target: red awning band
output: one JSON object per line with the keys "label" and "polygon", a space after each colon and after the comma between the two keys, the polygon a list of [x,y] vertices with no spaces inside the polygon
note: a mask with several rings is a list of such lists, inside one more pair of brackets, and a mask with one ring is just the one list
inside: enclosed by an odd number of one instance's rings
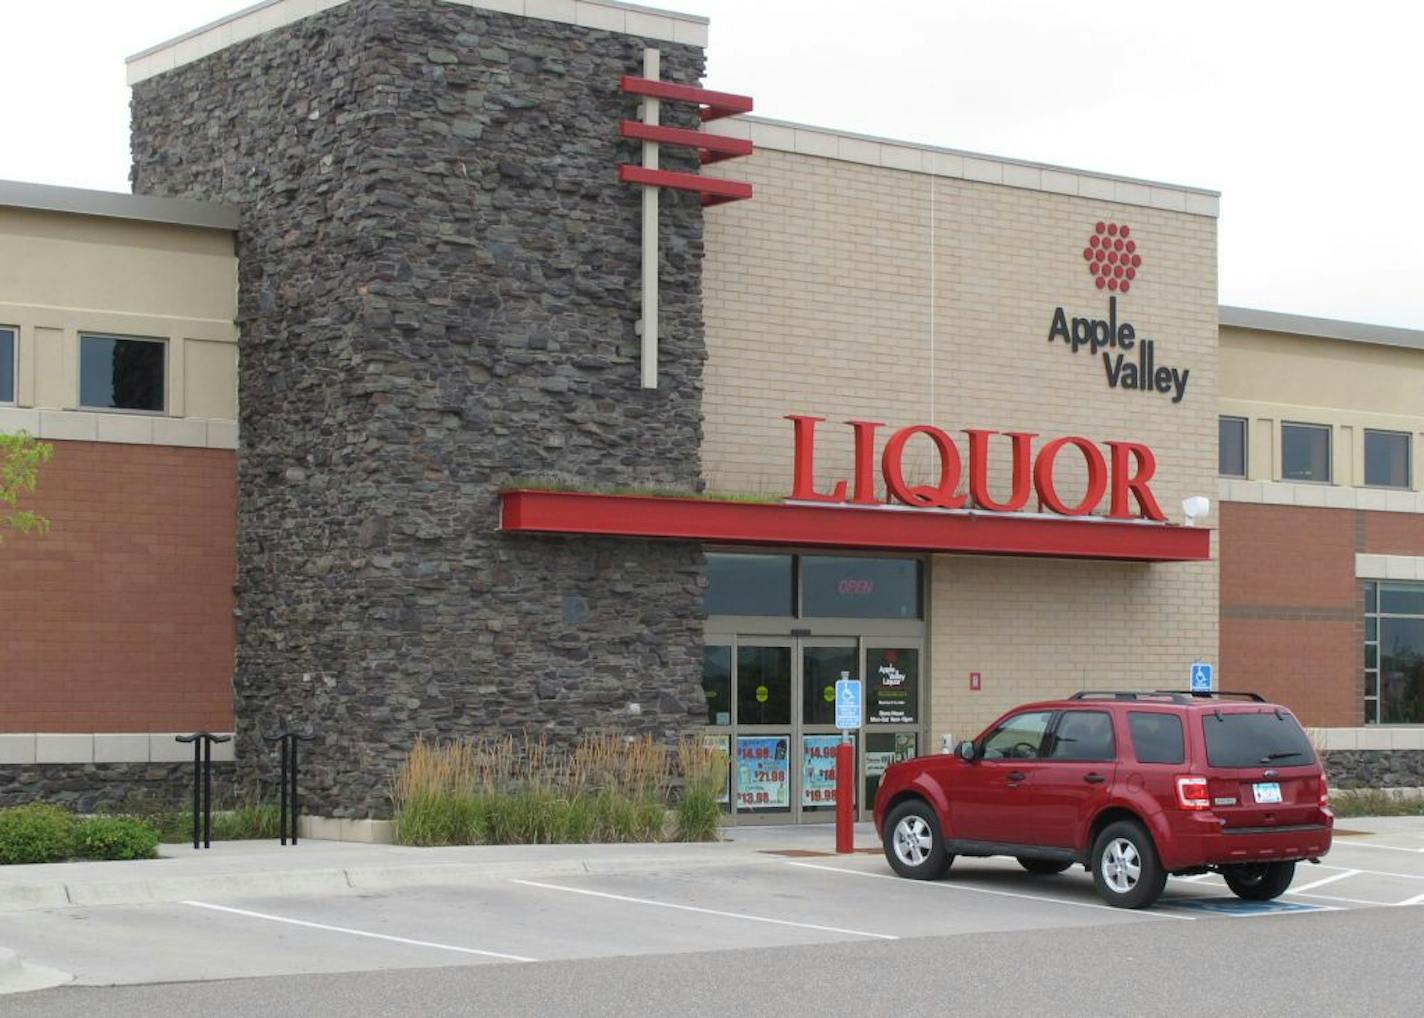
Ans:
{"label": "red awning band", "polygon": [[914,552],[1054,557],[1156,562],[1209,560],[1211,530],[1163,524],[1014,514],[739,502],[707,499],[528,490],[502,492],[501,530],[508,533],[584,535],[705,541],[724,544],[815,547]]}

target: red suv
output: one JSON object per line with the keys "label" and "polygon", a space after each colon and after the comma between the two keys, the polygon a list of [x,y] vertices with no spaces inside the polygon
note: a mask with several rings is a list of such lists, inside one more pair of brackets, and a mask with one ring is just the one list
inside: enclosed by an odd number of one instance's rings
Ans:
{"label": "red suv", "polygon": [[1162,893],[1167,876],[1219,871],[1235,895],[1265,901],[1286,892],[1299,860],[1317,861],[1331,846],[1333,823],[1322,766],[1294,715],[1252,693],[1084,692],[1062,700],[1025,705],[1007,713],[972,741],[960,742],[953,755],[926,756],[892,766],[882,777],[873,813],[889,864],[902,876],[927,880],[941,876],[957,856],[1013,856],[1032,874],[1056,874],[1079,862],[1092,872],[1100,896],[1113,905],[1134,909],[1152,904]]}

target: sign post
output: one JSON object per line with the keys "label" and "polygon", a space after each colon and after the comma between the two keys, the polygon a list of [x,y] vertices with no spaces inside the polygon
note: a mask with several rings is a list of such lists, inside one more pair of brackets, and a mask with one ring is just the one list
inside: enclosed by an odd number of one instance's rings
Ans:
{"label": "sign post", "polygon": [[862,682],[849,678],[849,672],[843,671],[835,686],[835,726],[841,730],[842,742],[837,746],[836,765],[836,851],[840,854],[852,853],[854,849],[853,827],[854,817],[854,783],[855,769],[853,748],[848,732],[860,729],[863,713]]}

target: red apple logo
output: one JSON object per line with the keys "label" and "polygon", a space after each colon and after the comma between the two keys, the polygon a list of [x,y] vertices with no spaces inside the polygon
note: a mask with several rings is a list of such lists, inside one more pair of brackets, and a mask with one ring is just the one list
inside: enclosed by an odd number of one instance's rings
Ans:
{"label": "red apple logo", "polygon": [[1098,289],[1127,293],[1143,261],[1135,240],[1131,239],[1129,225],[1098,221],[1082,254]]}

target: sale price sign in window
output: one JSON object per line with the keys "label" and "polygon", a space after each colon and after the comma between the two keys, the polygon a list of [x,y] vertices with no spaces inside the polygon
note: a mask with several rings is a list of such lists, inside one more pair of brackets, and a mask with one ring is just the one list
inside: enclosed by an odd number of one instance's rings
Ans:
{"label": "sale price sign in window", "polygon": [[811,735],[802,737],[801,802],[803,808],[835,807],[836,802],[836,748],[841,741],[841,735]]}
{"label": "sale price sign in window", "polygon": [[789,736],[737,737],[736,792],[739,811],[788,809],[789,805]]}

